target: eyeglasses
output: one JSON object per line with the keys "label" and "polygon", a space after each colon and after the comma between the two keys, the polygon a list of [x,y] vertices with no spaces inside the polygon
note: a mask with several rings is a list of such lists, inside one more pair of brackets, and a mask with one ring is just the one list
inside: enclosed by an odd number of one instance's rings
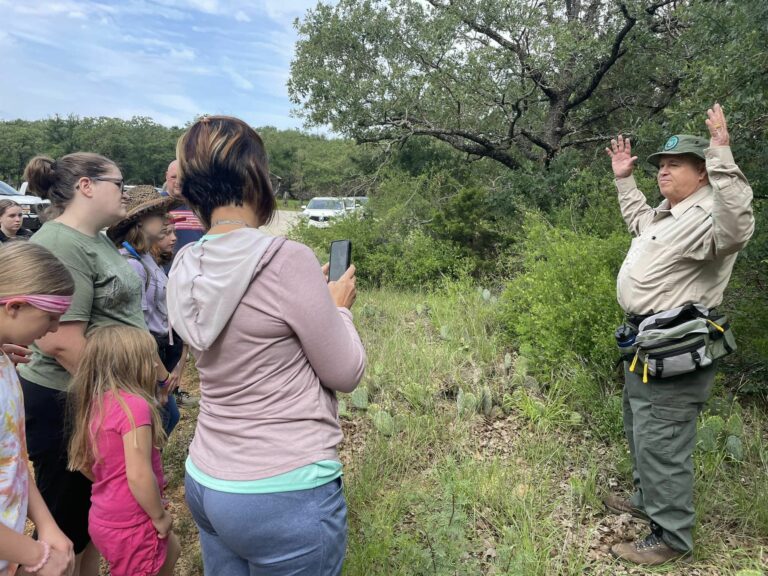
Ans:
{"label": "eyeglasses", "polygon": [[124,179],[111,178],[103,177],[91,177],[92,180],[109,182],[117,185],[121,193],[125,193]]}

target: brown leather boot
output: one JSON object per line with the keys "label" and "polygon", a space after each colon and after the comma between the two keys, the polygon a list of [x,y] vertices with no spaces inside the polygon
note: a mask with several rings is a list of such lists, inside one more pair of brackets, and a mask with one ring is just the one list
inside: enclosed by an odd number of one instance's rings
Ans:
{"label": "brown leather boot", "polygon": [[609,512],[616,514],[622,514],[626,513],[630,514],[634,517],[645,522],[650,522],[650,518],[640,509],[633,506],[630,500],[609,494],[603,497],[602,501]]}
{"label": "brown leather boot", "polygon": [[644,539],[633,542],[625,542],[614,545],[611,549],[611,553],[615,558],[639,565],[648,566],[656,566],[682,559],[688,560],[689,553],[680,552],[670,547],[662,540],[660,535],[653,532]]}

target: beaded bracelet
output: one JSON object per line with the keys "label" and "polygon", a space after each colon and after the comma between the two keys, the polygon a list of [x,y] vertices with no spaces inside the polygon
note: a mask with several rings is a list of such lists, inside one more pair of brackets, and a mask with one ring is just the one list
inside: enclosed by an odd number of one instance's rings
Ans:
{"label": "beaded bracelet", "polygon": [[40,540],[39,542],[43,545],[44,549],[44,555],[42,559],[39,563],[34,566],[30,567],[25,567],[25,570],[29,573],[36,574],[47,564],[50,559],[51,553],[51,546],[47,542]]}

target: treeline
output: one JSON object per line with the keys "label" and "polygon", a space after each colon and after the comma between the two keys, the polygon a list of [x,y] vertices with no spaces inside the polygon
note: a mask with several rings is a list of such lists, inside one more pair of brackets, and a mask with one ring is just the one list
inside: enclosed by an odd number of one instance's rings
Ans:
{"label": "treeline", "polygon": [[[46,154],[56,158],[73,151],[90,151],[102,154],[114,160],[119,164],[128,183],[162,185],[168,163],[175,157],[175,143],[185,128],[163,126],[146,117],[135,117],[129,120],[105,117],[56,116],[36,121],[17,120],[0,122],[0,179],[16,187],[21,184],[26,163],[36,154]],[[273,127],[256,128],[264,138],[270,157],[270,169],[275,183],[279,183],[278,195],[286,191],[291,198],[306,199],[314,195],[344,195],[346,186],[356,180],[363,170],[357,147],[350,140],[332,139],[295,130],[279,130]]]}
{"label": "treeline", "polygon": [[130,120],[103,117],[95,118],[82,118],[72,115],[64,117],[57,115],[44,120],[31,121],[19,120],[0,122],[0,178],[10,184],[18,187],[23,177],[24,168],[31,157],[37,154],[45,154],[55,158],[76,151],[88,151],[102,154],[116,161],[121,167],[127,182],[162,185],[167,165],[175,157],[175,143],[183,130],[179,128],[168,128],[156,123],[149,118],[137,117]]}

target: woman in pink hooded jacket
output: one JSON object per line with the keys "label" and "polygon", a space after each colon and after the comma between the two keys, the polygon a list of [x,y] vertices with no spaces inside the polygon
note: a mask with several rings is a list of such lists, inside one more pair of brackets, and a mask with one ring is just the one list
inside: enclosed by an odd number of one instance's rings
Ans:
{"label": "woman in pink hooded jacket", "polygon": [[200,414],[186,465],[186,498],[199,529],[206,574],[248,575],[254,573],[340,575],[346,546],[347,521],[337,446],[342,438],[337,412],[336,391],[351,392],[362,379],[366,357],[350,311],[356,295],[354,266],[337,282],[328,283],[312,251],[302,244],[267,235],[257,229],[271,219],[275,206],[263,143],[258,134],[243,121],[230,117],[216,116],[199,119],[180,139],[177,148],[182,193],[209,231],[199,242],[184,247],[175,258],[168,287],[169,318],[172,326],[193,351],[201,382]]}

